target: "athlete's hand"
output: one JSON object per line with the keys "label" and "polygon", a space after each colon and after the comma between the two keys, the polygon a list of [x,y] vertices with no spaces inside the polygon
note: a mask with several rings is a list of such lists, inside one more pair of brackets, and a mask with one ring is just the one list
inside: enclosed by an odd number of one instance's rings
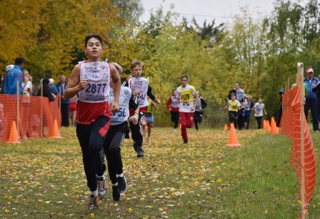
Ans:
{"label": "athlete's hand", "polygon": [[172,108],[169,108],[169,111],[172,111]]}
{"label": "athlete's hand", "polygon": [[140,91],[136,89],[133,91],[133,95],[136,96],[139,92]]}
{"label": "athlete's hand", "polygon": [[81,90],[85,89],[86,87],[87,89],[88,83],[88,79],[81,79],[78,85],[78,86],[80,89]]}
{"label": "athlete's hand", "polygon": [[195,110],[195,106],[194,105],[191,109],[191,111],[194,111]]}
{"label": "athlete's hand", "polygon": [[160,104],[160,100],[159,99],[155,99],[154,102],[158,104]]}
{"label": "athlete's hand", "polygon": [[112,101],[110,107],[111,111],[114,113],[119,111],[119,109],[118,102]]}
{"label": "athlete's hand", "polygon": [[130,117],[129,120],[129,122],[132,122],[135,126],[137,124],[139,116],[140,115],[136,114],[135,115]]}

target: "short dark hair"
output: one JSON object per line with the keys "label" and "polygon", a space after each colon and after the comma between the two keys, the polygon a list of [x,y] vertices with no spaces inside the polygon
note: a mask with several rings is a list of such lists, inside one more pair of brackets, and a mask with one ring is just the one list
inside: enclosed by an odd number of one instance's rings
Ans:
{"label": "short dark hair", "polygon": [[18,65],[20,65],[24,63],[25,62],[24,58],[20,57],[17,57],[15,60],[15,64]]}
{"label": "short dark hair", "polygon": [[91,33],[89,34],[85,37],[85,47],[86,47],[88,42],[91,38],[95,38],[99,40],[101,44],[102,47],[103,42],[101,36],[95,33]]}
{"label": "short dark hair", "polygon": [[135,59],[133,60],[132,61],[130,65],[130,69],[133,70],[133,68],[135,68],[137,66],[141,66],[142,68],[143,64],[140,60],[136,59]]}
{"label": "short dark hair", "polygon": [[188,80],[189,78],[187,74],[183,74],[180,79],[185,78]]}

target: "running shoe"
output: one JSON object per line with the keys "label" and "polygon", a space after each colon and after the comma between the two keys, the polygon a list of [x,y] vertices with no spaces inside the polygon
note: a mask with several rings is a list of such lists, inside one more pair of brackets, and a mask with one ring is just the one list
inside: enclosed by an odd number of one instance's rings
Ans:
{"label": "running shoe", "polygon": [[143,151],[141,147],[137,147],[137,157],[140,158],[138,157],[143,157],[144,155]]}
{"label": "running shoe", "polygon": [[119,201],[120,199],[120,193],[118,189],[118,186],[114,186],[113,184],[112,188],[113,192],[113,200],[115,201]]}
{"label": "running shoe", "polygon": [[108,189],[107,184],[105,180],[97,180],[98,184],[97,183],[98,189],[98,195],[101,199],[102,198],[106,197]]}
{"label": "running shoe", "polygon": [[188,140],[184,140],[184,144],[188,144]]}
{"label": "running shoe", "polygon": [[126,178],[125,176],[121,177],[119,177],[121,176],[117,177],[118,187],[118,189],[120,193],[124,193],[127,189],[127,185]]}
{"label": "running shoe", "polygon": [[94,210],[98,209],[99,201],[98,202],[98,197],[96,197],[93,195],[90,196],[90,201],[88,206],[88,210]]}

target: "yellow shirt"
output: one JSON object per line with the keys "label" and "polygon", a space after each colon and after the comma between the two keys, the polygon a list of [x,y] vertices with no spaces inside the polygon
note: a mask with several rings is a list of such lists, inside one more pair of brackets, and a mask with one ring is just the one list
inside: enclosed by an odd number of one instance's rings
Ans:
{"label": "yellow shirt", "polygon": [[230,100],[229,103],[229,111],[232,111],[237,112],[238,111],[238,107],[241,105],[239,101],[237,100],[234,101]]}

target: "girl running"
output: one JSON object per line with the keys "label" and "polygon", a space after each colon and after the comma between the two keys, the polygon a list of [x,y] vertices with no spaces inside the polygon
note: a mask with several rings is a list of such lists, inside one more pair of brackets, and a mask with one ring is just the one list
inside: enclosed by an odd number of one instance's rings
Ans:
{"label": "girl running", "polygon": [[176,101],[176,89],[174,89],[173,88],[171,97],[168,99],[167,104],[167,108],[170,112],[171,116],[171,120],[174,124],[174,132],[175,132],[178,126],[179,120],[179,105],[180,103]]}

